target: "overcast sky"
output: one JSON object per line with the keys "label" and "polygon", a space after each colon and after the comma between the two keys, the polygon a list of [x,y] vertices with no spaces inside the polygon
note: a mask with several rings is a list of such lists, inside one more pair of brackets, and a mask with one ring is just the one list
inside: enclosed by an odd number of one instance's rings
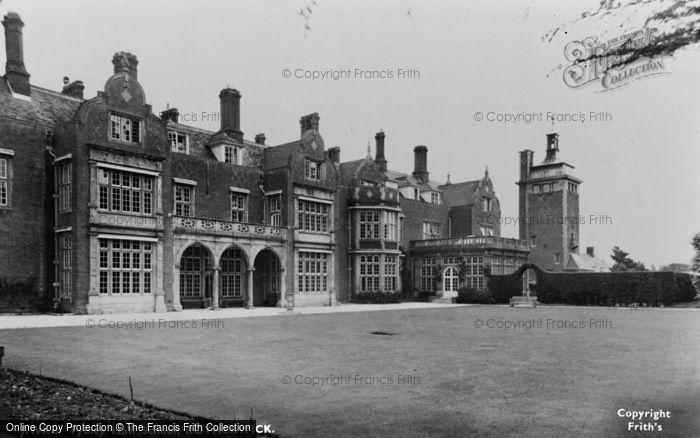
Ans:
{"label": "overcast sky", "polygon": [[[119,49],[138,55],[140,80],[155,114],[173,105],[196,126],[217,131],[218,121],[202,120],[202,113],[219,111],[218,91],[228,85],[242,92],[242,129],[248,139],[263,131],[269,144],[281,144],[299,137],[299,117],[312,111],[321,114],[320,129],[327,147],[341,146],[341,161],[363,158],[378,129],[386,132],[386,153],[390,169],[408,172],[413,170],[413,146],[427,144],[430,178],[443,182],[449,172],[452,182],[479,179],[487,165],[505,218],[517,217],[518,150],[534,149],[536,163],[543,159],[546,133],[560,133],[560,157],[575,166],[574,175],[585,181],[580,188],[582,216],[588,221],[581,228],[581,247],[594,246],[609,264],[610,249],[617,244],[648,266],[691,261],[690,237],[700,231],[699,164],[700,56],[697,44],[664,59],[660,74],[632,81],[626,86],[604,92],[600,80],[579,88],[568,87],[561,78],[568,63],[563,53],[567,43],[593,36],[605,41],[641,28],[650,6],[644,5],[599,17],[577,20],[583,12],[597,9],[599,1],[403,1],[161,1],[58,1],[4,0],[0,10],[18,12],[24,20],[25,62],[33,84],[59,91],[64,76],[85,81],[87,98],[94,97],[112,73],[111,56]],[[295,76],[330,70],[351,69],[351,78],[312,80]],[[506,123],[485,119],[517,113],[544,114],[541,121]],[[589,215],[607,215],[606,224],[588,224]],[[503,226],[503,236],[517,237],[517,226]],[[373,72],[374,78],[357,78],[355,69]],[[548,111],[570,120],[546,121]],[[590,121],[590,112],[605,113],[599,121]],[[563,24],[567,25],[548,40],[547,33]],[[475,112],[481,112],[485,120],[475,121]],[[410,72],[399,79],[399,68]]]}

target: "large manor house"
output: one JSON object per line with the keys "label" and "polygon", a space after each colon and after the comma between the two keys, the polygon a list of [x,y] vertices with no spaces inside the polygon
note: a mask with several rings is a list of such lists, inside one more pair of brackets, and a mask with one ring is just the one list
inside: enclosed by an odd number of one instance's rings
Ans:
{"label": "large manor house", "polygon": [[[577,221],[521,221],[520,239],[500,237],[501,207],[488,171],[471,182],[437,182],[429,177],[427,146],[414,146],[415,166],[409,173],[389,169],[383,131],[375,134],[374,156],[343,163],[339,147],[326,148],[317,113],[300,116],[299,136],[284,144],[268,145],[264,133],[246,137],[240,125],[241,93],[226,87],[219,94],[221,129],[212,132],[180,123],[178,109],[171,108],[155,114],[138,79],[138,57],[123,51],[112,56],[113,72],[96,96],[85,98],[83,82],[65,79],[63,89],[55,92],[32,84],[24,62],[21,17],[9,12],[3,19],[6,48],[6,72],[0,83],[0,312],[21,308],[47,308],[78,313],[178,311],[188,307],[322,306],[350,302],[365,292],[398,292],[405,299],[434,294],[453,298],[460,287],[484,289],[490,276],[512,273],[528,260],[550,271],[599,269],[592,251],[579,254]],[[558,158],[558,135],[548,134],[544,161],[535,165],[532,150],[520,152],[520,218],[578,216],[578,179],[571,175],[572,167]]]}

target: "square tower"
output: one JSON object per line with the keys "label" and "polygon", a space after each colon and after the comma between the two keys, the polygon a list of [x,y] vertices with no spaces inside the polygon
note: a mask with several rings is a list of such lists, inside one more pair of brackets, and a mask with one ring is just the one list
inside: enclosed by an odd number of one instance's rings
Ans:
{"label": "square tower", "polygon": [[569,174],[574,167],[560,160],[557,156],[559,149],[558,134],[552,133],[547,135],[546,157],[540,164],[533,165],[534,152],[530,150],[520,151],[520,179],[517,183],[519,187],[519,238],[530,242],[529,261],[546,270],[563,272],[570,254],[578,253],[580,216],[578,187],[583,182]]}

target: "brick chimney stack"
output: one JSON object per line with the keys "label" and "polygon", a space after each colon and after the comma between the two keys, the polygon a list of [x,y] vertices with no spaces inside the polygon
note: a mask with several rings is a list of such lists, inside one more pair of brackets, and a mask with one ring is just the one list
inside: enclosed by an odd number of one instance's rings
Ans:
{"label": "brick chimney stack", "polygon": [[220,100],[221,122],[221,131],[225,132],[230,137],[242,143],[243,141],[243,133],[240,129],[240,103],[241,95],[238,90],[227,87],[220,92],[219,96]]}
{"label": "brick chimney stack", "polygon": [[533,161],[534,151],[526,149],[520,152],[520,179],[523,180],[529,178],[530,168],[532,167]]}
{"label": "brick chimney stack", "polygon": [[179,110],[176,108],[168,108],[160,113],[160,116],[162,120],[167,121],[171,121],[175,123],[179,123]]}
{"label": "brick chimney stack", "polygon": [[594,251],[594,247],[587,247],[586,250],[587,255],[591,256],[589,257],[593,257],[595,256]]}
{"label": "brick chimney stack", "polygon": [[264,133],[260,133],[255,136],[255,143],[261,145],[265,145],[266,139],[266,137]]}
{"label": "brick chimney stack", "polygon": [[114,54],[112,61],[114,68],[114,73],[128,72],[131,77],[135,80],[138,80],[138,60],[136,56],[128,52],[121,51]]}
{"label": "brick chimney stack", "polygon": [[381,131],[375,135],[375,162],[378,168],[382,172],[387,172],[387,161],[385,158],[385,149],[384,147],[385,135],[383,131]]}
{"label": "brick chimney stack", "polygon": [[318,113],[313,113],[308,115],[300,117],[301,136],[305,132],[310,129],[314,129],[318,131],[319,127],[319,123],[320,117]]}
{"label": "brick chimney stack", "polygon": [[8,12],[4,17],[3,24],[5,33],[6,53],[6,69],[5,78],[12,88],[13,93],[29,96],[31,96],[29,79],[30,75],[26,70],[23,57],[23,36],[22,31],[24,24],[18,14],[14,12]]}
{"label": "brick chimney stack", "polygon": [[328,154],[329,159],[333,161],[335,163],[339,163],[340,161],[340,147],[336,146],[336,147],[329,148],[327,152]]}
{"label": "brick chimney stack", "polygon": [[77,80],[72,82],[71,83],[69,78],[66,75],[63,80],[64,85],[62,90],[62,94],[68,95],[76,98],[83,99],[84,92],[84,88],[85,88],[84,84],[81,80]]}
{"label": "brick chimney stack", "polygon": [[414,148],[414,167],[413,176],[422,182],[427,183],[429,180],[429,173],[427,170],[427,147],[423,145],[419,145]]}

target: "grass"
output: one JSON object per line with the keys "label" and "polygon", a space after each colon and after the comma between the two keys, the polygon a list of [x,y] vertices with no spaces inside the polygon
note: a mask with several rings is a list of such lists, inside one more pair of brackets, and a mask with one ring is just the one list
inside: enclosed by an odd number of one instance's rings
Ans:
{"label": "grass", "polygon": [[[269,423],[278,435],[298,437],[327,436],[399,437],[448,436],[638,436],[627,432],[627,419],[618,417],[617,410],[670,410],[672,418],[656,421],[663,426],[663,436],[696,437],[700,428],[700,313],[694,309],[514,308],[499,306],[478,306],[453,308],[227,319],[216,328],[153,328],[124,331],[85,327],[0,330],[0,345],[6,346],[5,366],[37,373],[40,366],[44,375],[65,379],[112,393],[129,396],[128,375],[133,377],[135,399],[164,408],[210,418],[228,419],[248,417],[251,407],[259,423]],[[474,327],[476,321],[543,321],[543,328],[509,330]],[[587,322],[601,318],[610,321],[606,329],[546,328],[546,320]],[[297,384],[294,380],[335,375],[337,385]],[[415,376],[401,384],[397,375]]]}

